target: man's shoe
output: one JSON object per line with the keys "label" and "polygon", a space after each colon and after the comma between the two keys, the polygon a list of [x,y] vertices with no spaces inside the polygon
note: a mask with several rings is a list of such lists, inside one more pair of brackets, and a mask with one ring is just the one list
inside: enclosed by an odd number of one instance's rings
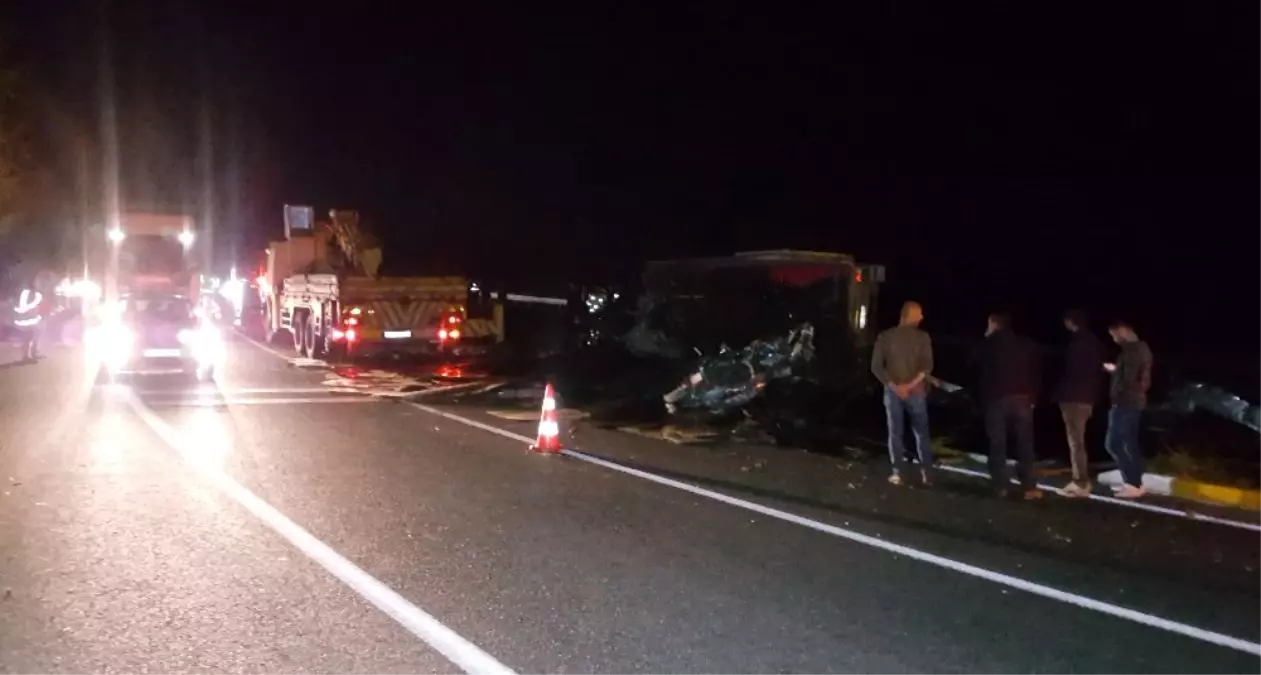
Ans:
{"label": "man's shoe", "polygon": [[894,471],[888,478],[888,482],[893,485],[898,486],[903,485],[903,480],[900,474]]}
{"label": "man's shoe", "polygon": [[1075,482],[1071,482],[1060,491],[1064,496],[1072,498],[1088,498],[1091,494],[1091,486],[1084,486]]}
{"label": "man's shoe", "polygon": [[930,477],[928,469],[921,469],[920,475],[921,477],[921,485],[925,487],[932,487],[932,481]]}
{"label": "man's shoe", "polygon": [[1126,484],[1116,493],[1115,497],[1122,499],[1137,499],[1145,496],[1146,492],[1145,488]]}

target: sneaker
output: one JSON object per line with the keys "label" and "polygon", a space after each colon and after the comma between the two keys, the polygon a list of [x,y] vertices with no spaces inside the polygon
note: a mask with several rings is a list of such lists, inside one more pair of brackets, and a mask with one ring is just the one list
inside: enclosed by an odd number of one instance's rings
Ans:
{"label": "sneaker", "polygon": [[903,485],[903,480],[899,473],[893,473],[888,477],[888,482],[893,485],[899,486]]}
{"label": "sneaker", "polygon": [[1126,484],[1120,490],[1116,492],[1115,497],[1122,499],[1137,499],[1143,497],[1146,493],[1145,488]]}
{"label": "sneaker", "polygon": [[1025,501],[1033,501],[1043,499],[1043,493],[1040,489],[1034,488],[1023,489],[1021,496],[1021,499]]}
{"label": "sneaker", "polygon": [[1071,482],[1061,490],[1061,494],[1067,497],[1074,498],[1088,498],[1091,494],[1091,488],[1075,482]]}
{"label": "sneaker", "polygon": [[932,487],[932,482],[929,473],[927,469],[921,469],[920,473],[922,486],[927,487]]}
{"label": "sneaker", "polygon": [[1118,484],[1110,486],[1111,491],[1115,494],[1120,492],[1127,486],[1124,484]]}

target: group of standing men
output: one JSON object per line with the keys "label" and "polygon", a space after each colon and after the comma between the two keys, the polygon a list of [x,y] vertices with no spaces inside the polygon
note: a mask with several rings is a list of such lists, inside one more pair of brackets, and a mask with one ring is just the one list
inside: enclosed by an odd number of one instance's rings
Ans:
{"label": "group of standing men", "polygon": [[[1073,481],[1061,491],[1069,497],[1086,497],[1093,491],[1084,432],[1108,377],[1110,401],[1105,447],[1117,463],[1123,482],[1112,489],[1118,498],[1135,499],[1143,496],[1143,460],[1139,444],[1139,427],[1151,381],[1152,352],[1126,321],[1113,322],[1107,331],[1121,350],[1115,362],[1107,362],[1103,342],[1091,332],[1085,313],[1076,310],[1066,313],[1063,324],[1072,335],[1054,396],[1061,410],[1072,463]],[[1023,499],[1040,499],[1034,472],[1033,412],[1040,392],[1040,358],[1036,344],[1013,330],[1010,314],[994,313],[988,317],[984,342],[970,360],[979,371],[978,388],[989,445],[989,471],[996,494],[1007,496],[1010,484],[1007,469],[1008,441],[1013,435],[1017,474]],[[899,325],[881,332],[873,350],[871,371],[882,384],[892,471],[888,482],[898,485],[905,483],[904,425],[908,416],[916,443],[922,484],[929,485],[935,460],[931,445],[926,394],[932,381],[933,357],[931,337],[919,327],[924,315],[920,304],[907,301],[902,309]]]}

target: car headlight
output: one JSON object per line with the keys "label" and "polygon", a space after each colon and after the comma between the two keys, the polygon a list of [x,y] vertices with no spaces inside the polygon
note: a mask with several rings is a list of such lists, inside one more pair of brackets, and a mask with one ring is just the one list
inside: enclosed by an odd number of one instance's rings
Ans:
{"label": "car headlight", "polygon": [[124,364],[131,356],[134,340],[134,334],[125,326],[107,324],[90,333],[90,347],[109,368],[117,368]]}
{"label": "car headlight", "polygon": [[217,363],[221,360],[223,352],[221,336],[216,328],[208,324],[203,326],[191,337],[194,354],[198,361],[204,365]]}

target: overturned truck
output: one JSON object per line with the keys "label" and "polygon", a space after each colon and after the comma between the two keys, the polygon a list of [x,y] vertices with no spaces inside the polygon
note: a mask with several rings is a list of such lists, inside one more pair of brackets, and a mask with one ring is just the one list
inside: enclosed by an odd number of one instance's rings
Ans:
{"label": "overturned truck", "polygon": [[[848,254],[782,250],[742,253],[727,257],[652,262],[645,269],[643,294],[637,324],[626,337],[627,348],[640,355],[673,358],[702,357],[702,366],[666,403],[671,410],[693,403],[706,408],[737,406],[755,396],[767,380],[800,375],[806,365],[825,377],[843,375],[857,366],[859,352],[874,341],[876,304],[885,272],[882,266],[861,264]],[[750,384],[739,388],[731,379],[734,372],[749,372]],[[727,377],[705,378],[705,365],[727,372]],[[706,394],[708,387],[728,388],[732,395]],[[734,369],[720,368],[720,363],[730,361]],[[774,367],[758,367],[773,361]]]}

